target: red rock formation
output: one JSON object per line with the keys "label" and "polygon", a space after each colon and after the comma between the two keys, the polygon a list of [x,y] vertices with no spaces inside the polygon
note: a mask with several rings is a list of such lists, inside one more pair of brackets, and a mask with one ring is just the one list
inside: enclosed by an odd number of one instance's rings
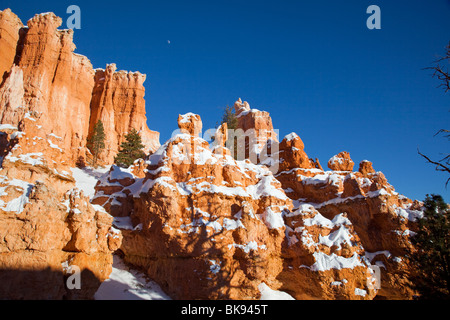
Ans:
{"label": "red rock formation", "polygon": [[[2,166],[0,172],[0,283],[0,299],[91,299],[102,281],[108,278],[112,268],[112,252],[119,248],[122,236],[119,231],[112,227],[113,218],[99,206],[92,206],[80,190],[75,188],[75,181],[70,172],[69,166],[64,164],[64,155],[58,144],[63,143],[63,139],[44,129],[39,119],[28,112],[17,128],[7,125],[1,125],[2,135]],[[66,280],[76,271],[75,267],[79,267],[81,289],[68,288]]]}
{"label": "red rock formation", "polygon": [[[62,21],[52,13],[37,15],[28,21],[26,29],[10,10],[3,10],[0,14],[1,73],[3,77],[0,86],[0,155],[1,159],[0,180],[0,260],[1,278],[0,299],[91,299],[101,282],[108,278],[111,271],[112,253],[120,246],[122,234],[112,227],[113,218],[102,207],[90,204],[90,199],[76,188],[77,182],[71,172],[71,168],[79,157],[86,157],[86,146],[90,121],[96,121],[95,116],[110,112],[112,121],[107,123],[106,134],[112,137],[107,147],[116,150],[125,133],[132,127],[141,130],[141,136],[151,151],[159,144],[157,134],[149,130],[146,123],[142,84],[145,77],[137,73],[111,72],[104,89],[108,92],[101,103],[92,105],[94,85],[98,83],[90,61],[85,57],[74,53],[73,30],[57,30]],[[65,284],[76,265],[81,270],[81,289],[72,290]],[[110,150],[104,161],[111,161],[114,152]],[[20,281],[25,277],[30,280],[29,286]],[[110,96],[118,97],[108,102]]]}
{"label": "red rock formation", "polygon": [[[259,294],[258,286],[263,281],[274,289],[282,285],[275,279],[282,268],[280,252],[284,234],[284,225],[281,213],[293,206],[269,170],[247,162],[236,162],[231,156],[212,154],[206,141],[196,136],[197,129],[201,126],[199,115],[179,116],[179,128],[191,128],[188,133],[180,134],[172,138],[149,158],[146,177],[142,179],[134,178],[135,182],[115,193],[109,193],[112,199],[132,198],[134,203],[128,225],[117,225],[125,235],[121,249],[127,261],[147,271],[148,275],[159,283],[173,298],[206,299],[244,299],[257,298]],[[103,191],[97,197],[104,197],[107,183],[127,183],[124,178],[131,173],[115,167],[110,176],[97,187]]]}
{"label": "red rock formation", "polygon": [[269,113],[265,111],[261,111],[256,109],[251,109],[248,103],[239,99],[234,105],[236,116],[238,120],[238,129],[234,133],[237,138],[237,155],[239,160],[250,159],[254,164],[263,162],[274,153],[277,153],[277,150],[267,150],[270,146],[272,142],[277,144],[277,135],[273,128],[272,121]]}
{"label": "red rock formation", "polygon": [[108,138],[105,142],[105,151],[100,156],[103,161],[107,163],[112,163],[121,143],[125,140],[124,136],[134,128],[139,132],[143,143],[146,147],[145,152],[150,153],[154,152],[159,146],[159,133],[148,129],[147,122],[144,97],[145,91],[143,84],[147,76],[137,72],[116,71],[116,64],[109,64],[105,70],[97,69],[95,75],[95,84],[92,95],[89,134],[92,134],[94,126],[99,119],[103,122],[105,133]]}
{"label": "red rock formation", "polygon": [[286,245],[283,256],[284,260],[284,270],[277,278],[284,283],[282,289],[292,293],[296,299],[373,299],[377,292],[374,283],[372,272],[364,258],[365,253],[351,222],[345,214],[336,215],[332,220],[325,218],[311,205],[301,205],[297,210],[285,215],[285,220],[287,229],[286,236]]}
{"label": "red rock formation", "polygon": [[[262,283],[273,289],[282,289],[299,299],[334,299],[411,298],[413,293],[409,288],[407,250],[412,247],[410,237],[416,228],[415,219],[421,215],[420,204],[398,194],[381,172],[376,172],[369,161],[361,162],[357,173],[348,152],[342,152],[328,161],[329,171],[324,171],[319,162],[308,157],[302,140],[293,132],[279,143],[269,113],[254,109],[239,99],[235,104],[238,126],[244,138],[238,141],[238,150],[245,150],[242,161],[235,161],[225,143],[229,137],[226,124],[218,128],[213,147],[199,137],[202,127],[200,116],[189,113],[178,117],[178,126],[182,132],[159,147],[158,134],[147,129],[143,85],[146,77],[138,72],[117,71],[114,64],[95,71],[86,57],[75,54],[71,30],[58,30],[62,20],[51,13],[38,15],[28,21],[27,29],[9,9],[0,12],[0,121],[0,271],[0,298],[91,298],[100,282],[108,277],[111,270],[112,252],[120,247],[126,261],[140,267],[174,298],[199,299],[259,299]],[[107,149],[100,159],[107,163],[112,161],[125,134],[133,127],[140,132],[148,153],[153,153],[149,159],[136,161],[132,167],[125,169],[114,166],[97,182],[95,195],[92,199],[77,191],[73,165],[78,158],[87,156],[86,141],[98,119],[103,121],[107,138]],[[81,291],[70,291],[64,283],[70,272],[70,266],[78,266],[83,270]],[[34,275],[37,285],[24,288],[16,281]],[[381,289],[374,288],[372,268],[381,271]]]}
{"label": "red rock formation", "polygon": [[[298,141],[296,146],[290,145],[291,151],[287,150],[288,146],[283,139],[280,148],[280,171],[276,176],[281,183],[287,195],[293,199],[297,206],[311,205],[324,217],[331,220],[345,212],[353,227],[355,232],[358,236],[368,262],[381,266],[381,287],[376,296],[392,299],[410,299],[413,294],[409,286],[408,277],[408,263],[405,255],[412,246],[409,237],[416,228],[415,221],[416,217],[421,215],[420,206],[413,206],[413,202],[405,197],[398,194],[382,173],[374,171],[371,163],[367,161],[361,162],[359,172],[350,172],[353,168],[353,163],[348,153],[343,152],[329,160],[329,167],[335,170],[325,172],[307,164],[307,156],[303,154],[301,145]],[[296,152],[301,155],[296,158],[292,156]],[[292,283],[293,279],[286,276],[288,280]]]}
{"label": "red rock formation", "polygon": [[85,57],[74,53],[73,30],[57,30],[63,21],[52,13],[33,16],[28,22],[28,28],[23,40],[23,48],[18,59],[18,65],[23,71],[24,99],[24,112],[31,111],[41,113],[42,117],[42,125],[46,128],[51,128],[52,132],[63,139],[61,146],[68,154],[68,160],[75,160],[83,153],[86,141],[90,115],[90,102],[94,83],[92,66],[89,60]]}
{"label": "red rock formation", "polygon": [[359,169],[358,171],[364,176],[365,176],[376,173],[375,172],[375,170],[374,170],[371,162],[366,160],[362,160],[359,165]]}
{"label": "red rock formation", "polygon": [[146,122],[143,82],[146,76],[139,73],[115,72],[115,65],[109,65],[105,71],[94,71],[89,60],[84,56],[74,53],[73,30],[57,30],[63,20],[52,13],[36,15],[27,22],[28,28],[23,28],[19,19],[7,9],[0,13],[0,38],[2,53],[0,71],[5,78],[0,88],[0,123],[17,126],[27,112],[38,112],[41,116],[41,124],[63,139],[60,145],[66,156],[66,160],[74,164],[80,157],[86,159],[90,153],[86,148],[88,134],[92,132],[93,127],[99,119],[103,120],[107,137],[106,148],[100,159],[107,163],[112,163],[125,134],[132,128],[137,129],[140,133],[147,152],[155,151],[159,145],[159,134],[148,129]]}
{"label": "red rock formation", "polygon": [[[252,164],[249,160],[236,161],[225,153],[214,153],[209,150],[207,142],[196,136],[201,124],[199,115],[188,114],[178,117],[179,127],[188,133],[176,135],[165,144],[148,159],[145,179],[136,177],[133,169],[112,168],[108,175],[96,186],[97,192],[94,202],[104,205],[112,214],[117,215],[116,225],[124,235],[122,250],[127,261],[145,270],[150,277],[160,283],[167,293],[176,298],[226,299],[250,299],[259,297],[259,285],[264,282],[274,289],[282,288],[298,299],[371,299],[377,292],[370,285],[372,278],[368,263],[364,259],[364,252],[349,220],[342,215],[332,221],[323,217],[315,210],[298,209],[292,212],[293,202],[285,195],[275,177],[264,166]],[[223,127],[218,129],[215,150],[222,147],[226,135]],[[292,144],[300,147],[298,140]]]}
{"label": "red rock formation", "polygon": [[17,43],[19,39],[19,34],[20,30],[23,26],[21,21],[10,9],[6,9],[0,12],[0,58],[0,84],[2,81],[5,73],[9,72],[12,65],[16,56],[16,51]]}
{"label": "red rock formation", "polygon": [[336,171],[352,171],[354,166],[354,163],[350,157],[349,153],[345,151],[344,151],[332,157],[328,162],[328,166],[331,170]]}

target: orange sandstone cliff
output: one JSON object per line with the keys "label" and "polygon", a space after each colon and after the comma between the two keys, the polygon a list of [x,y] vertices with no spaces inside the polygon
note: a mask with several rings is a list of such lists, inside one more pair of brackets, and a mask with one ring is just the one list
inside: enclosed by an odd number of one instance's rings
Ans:
{"label": "orange sandstone cliff", "polygon": [[[148,129],[146,122],[143,82],[146,76],[116,70],[108,66],[107,70],[111,71],[106,82],[101,80],[87,57],[74,53],[73,30],[59,30],[62,20],[52,13],[34,15],[24,26],[19,18],[8,9],[0,11],[0,266],[0,299],[92,299],[101,282],[109,277],[112,269],[112,253],[120,247],[122,234],[112,226],[113,218],[102,207],[90,204],[92,195],[77,182],[75,163],[82,159],[89,160],[90,154],[86,143],[92,124],[100,119],[104,121],[105,132],[108,138],[107,151],[101,160],[105,164],[111,164],[126,133],[133,128],[141,132],[147,153],[153,152],[159,145],[159,134]],[[73,290],[67,286],[67,280],[76,272],[75,267],[79,268],[82,286]]]}
{"label": "orange sandstone cliff", "polygon": [[27,26],[23,26],[19,18],[7,9],[1,12],[0,33],[2,62],[0,66],[3,80],[0,90],[0,118],[2,123],[17,126],[27,112],[34,112],[39,118],[43,126],[62,139],[60,145],[67,157],[66,161],[73,163],[80,158],[89,159],[89,152],[86,147],[88,137],[98,119],[103,121],[107,140],[106,149],[101,158],[105,164],[111,164],[126,133],[133,128],[140,132],[148,154],[159,148],[159,134],[147,128],[145,112],[144,87],[145,75],[116,70],[115,65],[108,65],[105,71],[98,69],[94,70],[91,63],[87,57],[74,53],[73,30],[58,30],[63,20],[52,13],[36,15],[28,21]]}

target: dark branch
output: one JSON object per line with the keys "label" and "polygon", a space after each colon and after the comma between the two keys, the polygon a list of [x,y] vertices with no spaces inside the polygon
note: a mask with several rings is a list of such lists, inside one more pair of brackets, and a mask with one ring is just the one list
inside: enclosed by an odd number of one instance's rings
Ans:
{"label": "dark branch", "polygon": [[[427,161],[428,162],[435,165],[436,166],[435,169],[437,171],[448,172],[450,175],[450,168],[443,164],[432,160],[427,156],[421,153],[419,149],[419,147],[417,150],[419,155],[426,159]],[[448,178],[445,185],[447,189],[447,187],[449,182],[450,182],[450,178]]]}

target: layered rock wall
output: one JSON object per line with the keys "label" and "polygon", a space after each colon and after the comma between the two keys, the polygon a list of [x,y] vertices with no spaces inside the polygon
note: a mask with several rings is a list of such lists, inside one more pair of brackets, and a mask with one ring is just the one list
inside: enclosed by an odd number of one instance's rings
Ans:
{"label": "layered rock wall", "polygon": [[74,53],[73,30],[58,30],[63,20],[52,13],[40,14],[29,20],[26,27],[22,26],[21,21],[7,8],[0,13],[0,36],[2,58],[0,68],[3,78],[3,83],[0,88],[0,115],[1,123],[17,126],[27,112],[33,112],[40,117],[42,125],[64,140],[59,145],[65,152],[67,162],[74,163],[81,158],[86,160],[91,156],[87,146],[87,141],[96,122],[101,119],[104,123],[105,133],[107,137],[105,150],[101,155],[101,161],[106,164],[112,164],[126,133],[134,128],[140,132],[147,154],[155,151],[159,145],[159,134],[147,128],[145,112],[144,88],[145,74],[116,71],[115,65],[109,65],[106,70],[94,70],[91,63],[87,57]]}

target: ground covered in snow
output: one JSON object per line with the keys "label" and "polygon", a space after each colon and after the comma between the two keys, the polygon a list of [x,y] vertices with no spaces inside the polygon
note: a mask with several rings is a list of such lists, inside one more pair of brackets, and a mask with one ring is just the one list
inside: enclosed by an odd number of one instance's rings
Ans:
{"label": "ground covered in snow", "polygon": [[128,267],[119,256],[115,255],[113,258],[113,269],[109,278],[102,283],[95,295],[95,300],[171,300],[154,281],[149,280],[144,274]]}

